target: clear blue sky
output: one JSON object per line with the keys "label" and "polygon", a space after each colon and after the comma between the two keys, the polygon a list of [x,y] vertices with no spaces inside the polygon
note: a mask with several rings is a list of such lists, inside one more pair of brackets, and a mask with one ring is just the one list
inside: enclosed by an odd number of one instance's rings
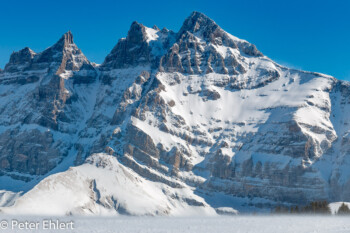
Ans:
{"label": "clear blue sky", "polygon": [[171,1],[167,0],[148,1],[130,0],[119,1],[103,0],[96,1],[54,0],[3,0],[0,6],[0,65],[2,69],[7,62],[11,53],[27,46],[38,52],[52,45],[68,30],[72,31],[76,43],[90,60],[100,64],[120,38],[125,37],[131,24],[135,20],[148,26],[166,27],[178,32],[184,20],[193,11],[203,12],[217,22],[223,29],[240,38],[245,39],[254,44],[266,55],[281,64],[310,71],[316,71],[332,75],[340,79],[350,80],[350,0],[344,0],[296,0],[290,1],[278,0],[184,0]]}

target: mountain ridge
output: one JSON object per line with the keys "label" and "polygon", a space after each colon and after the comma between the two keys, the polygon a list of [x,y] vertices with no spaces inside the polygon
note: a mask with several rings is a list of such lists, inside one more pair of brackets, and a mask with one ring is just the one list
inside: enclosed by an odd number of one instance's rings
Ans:
{"label": "mountain ridge", "polygon": [[[123,198],[123,207],[119,209],[122,190],[106,190],[101,179],[94,180],[94,175],[80,172],[88,167],[99,174],[105,172],[98,164],[91,162],[92,157],[101,163],[114,164],[112,169],[132,171],[127,176],[136,180],[144,179],[158,187],[159,192],[167,193],[162,206],[153,206],[151,212],[137,212],[141,215],[176,215],[183,208],[196,212],[199,206],[207,214],[219,213],[221,208],[232,208],[241,211],[264,211],[277,205],[295,205],[314,200],[347,201],[349,177],[346,169],[350,162],[348,154],[350,149],[347,145],[350,130],[346,116],[350,109],[349,84],[326,75],[292,69],[279,65],[262,54],[253,44],[230,35],[204,14],[193,11],[177,33],[156,27],[150,28],[133,21],[126,38],[121,38],[102,64],[97,66],[90,62],[73,42],[73,36],[70,31],[64,34],[57,43],[40,53],[35,53],[27,48],[13,54],[0,77],[0,162],[0,189],[11,191],[9,181],[18,184],[12,191],[24,191],[13,205],[13,211],[25,211],[27,196],[55,195],[55,187],[46,183],[51,182],[63,185],[63,190],[71,188],[64,185],[72,176],[72,169],[81,174],[78,179],[85,184],[84,189],[95,197],[77,205],[69,204],[66,209],[56,209],[61,214],[90,212],[94,214],[108,213],[131,214],[138,208],[127,208],[132,199]],[[137,185],[136,191],[149,193],[142,185]],[[12,211],[10,206],[2,211]]]}

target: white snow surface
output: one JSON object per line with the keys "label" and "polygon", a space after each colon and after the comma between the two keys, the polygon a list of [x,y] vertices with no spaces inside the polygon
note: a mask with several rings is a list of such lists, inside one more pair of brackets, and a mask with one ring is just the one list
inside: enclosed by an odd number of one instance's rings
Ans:
{"label": "white snow surface", "polygon": [[339,208],[343,203],[349,207],[350,209],[350,202],[332,202],[334,203],[330,203],[329,206],[331,210],[332,214],[336,214]]}
{"label": "white snow surface", "polygon": [[[167,218],[163,217],[126,217],[110,218],[88,217],[68,217],[64,218],[56,217],[29,217],[17,216],[14,218],[0,215],[0,217],[11,224],[12,220],[20,221],[39,222],[38,229],[34,232],[50,232],[42,229],[43,221],[49,219],[54,221],[69,222],[73,221],[74,230],[51,230],[51,232],[68,232],[91,233],[179,233],[193,233],[195,232],[208,233],[218,232],[223,233],[310,233],[346,233],[350,231],[350,222],[348,217],[303,216],[244,216],[222,217],[185,217],[177,218],[171,217]],[[33,232],[33,230],[21,230],[16,229],[12,230],[8,230],[5,232]]]}
{"label": "white snow surface", "polygon": [[[83,215],[117,215],[121,214],[134,215],[165,215],[176,216],[199,215],[216,215],[215,210],[205,203],[203,199],[193,194],[193,192],[189,187],[179,188],[172,188],[164,184],[149,181],[139,175],[129,168],[122,166],[115,157],[105,154],[93,154],[84,165],[72,168],[65,172],[52,175],[42,181],[31,190],[19,198],[13,206],[9,207],[0,208],[1,211],[7,214],[26,215],[68,215],[72,214]],[[190,206],[185,200],[191,199],[203,203],[203,206]]]}
{"label": "white snow surface", "polygon": [[0,206],[9,206],[13,205],[16,200],[20,195],[22,193],[18,192],[19,193],[4,190],[0,190]]}
{"label": "white snow surface", "polygon": [[148,43],[153,40],[157,40],[157,39],[159,36],[157,34],[158,31],[152,28],[146,27],[145,28],[147,36],[147,41]]}

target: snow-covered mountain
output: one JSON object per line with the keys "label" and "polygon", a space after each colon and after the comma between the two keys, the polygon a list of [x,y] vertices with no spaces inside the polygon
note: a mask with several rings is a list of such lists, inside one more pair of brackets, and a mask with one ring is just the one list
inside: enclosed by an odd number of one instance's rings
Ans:
{"label": "snow-covered mountain", "polygon": [[0,74],[0,187],[0,202],[5,213],[94,214],[169,215],[229,213],[234,214],[236,209],[241,211],[264,210],[277,205],[302,204],[313,200],[350,201],[350,128],[348,116],[350,111],[350,84],[327,75],[297,70],[281,66],[262,54],[254,45],[231,35],[202,13],[193,12],[185,21],[177,34],[169,29],[149,28],[137,22],[133,22],[126,38],[121,38],[101,66],[89,62],[74,43],[71,32],[66,33],[55,45],[38,54],[27,48],[12,54],[9,62]]}

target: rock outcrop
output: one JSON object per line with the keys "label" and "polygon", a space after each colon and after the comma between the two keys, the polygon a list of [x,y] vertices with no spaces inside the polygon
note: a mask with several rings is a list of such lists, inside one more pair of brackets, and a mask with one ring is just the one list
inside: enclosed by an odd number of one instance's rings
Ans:
{"label": "rock outcrop", "polygon": [[15,175],[11,173],[16,172],[20,174],[43,175],[55,168],[68,154],[75,143],[70,140],[77,131],[81,120],[87,117],[84,107],[87,93],[78,93],[77,89],[82,90],[82,84],[88,84],[96,81],[97,73],[95,69],[73,42],[72,32],[66,32],[57,43],[40,53],[34,53],[31,49],[27,48],[12,54],[9,62],[0,76],[0,80],[2,93],[0,106],[1,144],[0,150],[1,172],[12,177],[21,177],[21,175]]}

